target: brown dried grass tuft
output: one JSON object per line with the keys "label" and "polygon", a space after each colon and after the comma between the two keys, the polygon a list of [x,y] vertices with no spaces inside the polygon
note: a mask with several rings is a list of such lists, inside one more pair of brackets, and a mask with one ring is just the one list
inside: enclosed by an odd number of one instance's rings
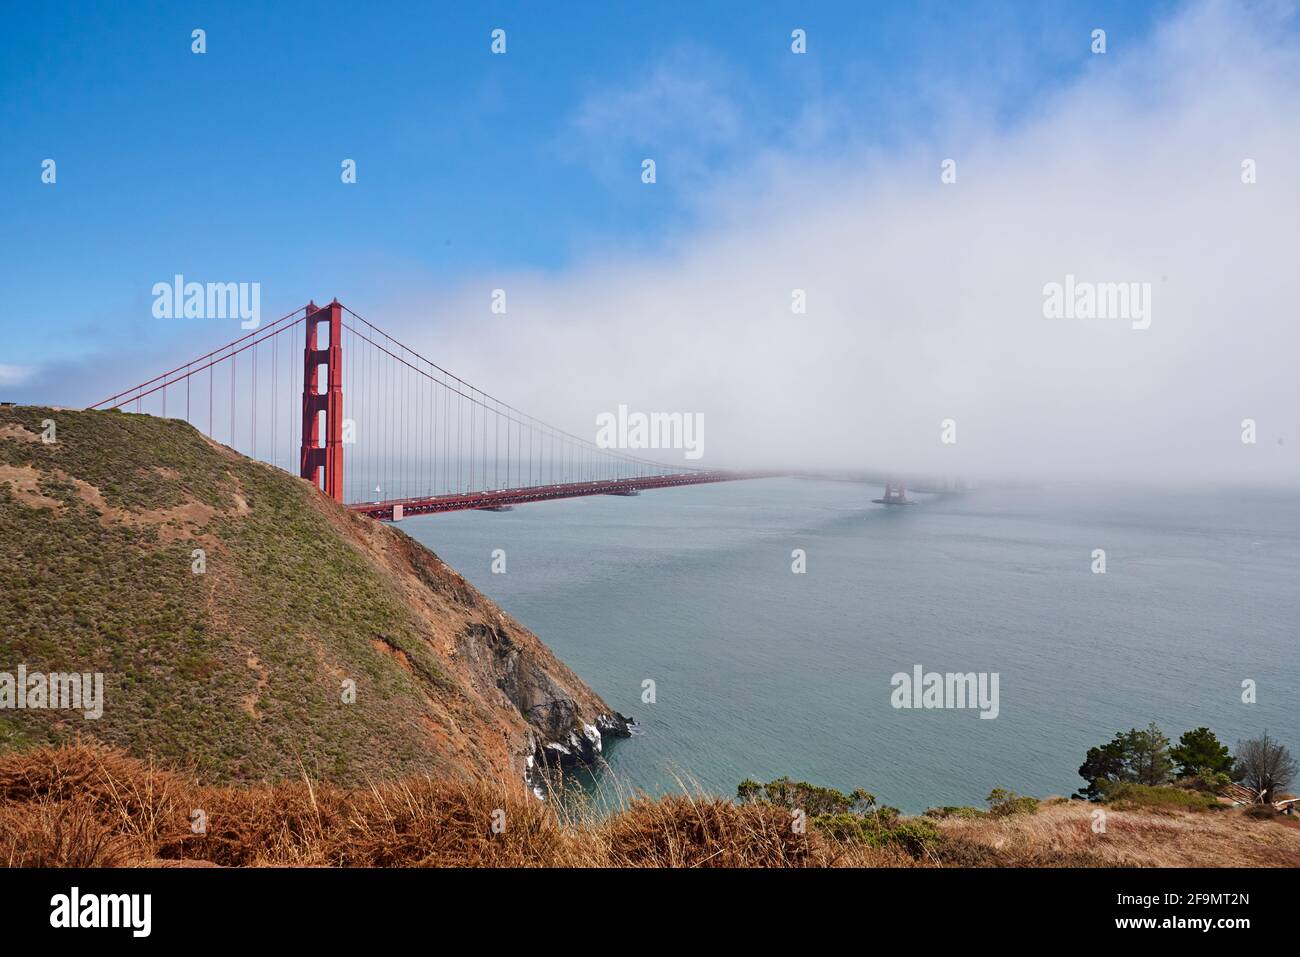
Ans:
{"label": "brown dried grass tuft", "polygon": [[596,829],[614,867],[796,867],[809,865],[817,855],[807,835],[794,832],[789,812],[772,806],[751,805],[739,806],[718,798],[675,795],[653,800],[635,799],[627,809]]}
{"label": "brown dried grass tuft", "polygon": [[40,798],[23,804],[0,807],[0,867],[72,867],[79,868],[124,866],[132,862],[133,849],[129,838],[116,832],[111,822],[106,821],[94,801],[84,798],[68,801]]}

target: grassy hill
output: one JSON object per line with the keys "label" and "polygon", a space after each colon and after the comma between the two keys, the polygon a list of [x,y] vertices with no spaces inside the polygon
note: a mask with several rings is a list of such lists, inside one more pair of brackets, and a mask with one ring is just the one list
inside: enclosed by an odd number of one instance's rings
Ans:
{"label": "grassy hill", "polygon": [[[600,739],[590,728],[623,734],[627,725],[530,633],[509,618],[430,552],[395,529],[351,514],[292,476],[212,442],[184,422],[119,413],[0,406],[0,672],[103,672],[105,709],[99,721],[56,710],[0,710],[0,749],[95,739],[139,756],[152,755],[216,781],[273,779],[303,773],[325,780],[352,781],[419,772],[518,781],[527,761],[551,743],[589,752]],[[44,421],[54,421],[56,442],[41,441]],[[355,702],[345,702],[345,682],[355,682]],[[196,549],[202,549],[205,570],[195,572]]]}

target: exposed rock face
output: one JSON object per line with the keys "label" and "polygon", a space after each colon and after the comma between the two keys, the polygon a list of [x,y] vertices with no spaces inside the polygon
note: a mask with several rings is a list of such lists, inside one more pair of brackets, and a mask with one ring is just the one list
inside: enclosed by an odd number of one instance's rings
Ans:
{"label": "exposed rock face", "polygon": [[602,753],[604,737],[630,737],[635,724],[628,718],[611,710],[531,634],[521,635],[516,625],[514,637],[504,621],[493,626],[474,622],[462,632],[457,647],[462,660],[472,661],[492,675],[510,703],[526,719],[532,733],[524,752],[535,760],[527,767],[568,766],[579,763],[590,764]]}
{"label": "exposed rock face", "polygon": [[[139,754],[172,759],[219,780],[255,780],[313,774],[346,783],[416,773],[521,782],[539,765],[593,760],[611,736],[627,736],[632,727],[545,646],[428,550],[395,528],[347,511],[295,477],[215,444],[184,423],[137,415],[7,407],[0,409],[0,663],[25,663],[29,670],[103,672],[105,714],[91,723],[51,711],[0,711],[0,748],[93,737]],[[56,419],[59,442],[35,442],[45,418]],[[204,572],[192,571],[196,548],[204,554]]]}
{"label": "exposed rock face", "polygon": [[[603,751],[603,738],[608,737],[630,737],[637,727],[634,721],[616,712],[597,715],[594,724],[580,723],[582,731],[569,730],[566,738],[563,734],[552,733],[537,743],[533,757],[544,766],[567,766],[575,764],[592,764]],[[554,725],[557,729],[569,725],[569,721]],[[573,715],[577,721],[581,722],[581,716]]]}

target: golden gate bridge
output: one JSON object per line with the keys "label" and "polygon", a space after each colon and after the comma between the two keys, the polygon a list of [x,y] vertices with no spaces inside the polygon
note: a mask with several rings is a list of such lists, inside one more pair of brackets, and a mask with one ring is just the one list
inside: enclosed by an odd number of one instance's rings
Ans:
{"label": "golden gate bridge", "polygon": [[397,340],[335,299],[321,308],[313,302],[185,364],[92,405],[89,409],[146,412],[184,419],[212,439],[306,478],[326,495],[356,511],[381,519],[468,509],[502,510],[517,504],[592,495],[630,495],[649,489],[737,480],[778,474],[675,466],[607,448],[539,420],[473,386]]}

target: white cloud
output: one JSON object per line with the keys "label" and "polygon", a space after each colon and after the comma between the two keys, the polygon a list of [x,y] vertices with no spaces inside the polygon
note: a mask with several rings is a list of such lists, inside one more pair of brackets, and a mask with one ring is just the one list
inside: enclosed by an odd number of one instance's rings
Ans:
{"label": "white cloud", "polygon": [[[1300,68],[1294,25],[1272,21],[1287,9],[1210,3],[1188,9],[1161,28],[1145,48],[1111,42],[1113,52],[1088,63],[1080,79],[1014,130],[963,131],[960,147],[918,142],[897,151],[836,156],[815,164],[805,155],[770,155],[716,182],[705,226],[661,255],[622,249],[556,276],[472,281],[439,311],[482,327],[486,286],[510,289],[510,315],[494,319],[493,336],[438,337],[437,352],[459,373],[525,408],[577,430],[620,403],[649,410],[704,411],[708,422],[707,462],[721,464],[805,463],[984,475],[1294,481],[1300,473],[1299,274],[1295,268],[1295,211],[1300,208]],[[1084,280],[1151,283],[1152,327],[1140,332],[1124,321],[1044,319],[1042,287],[1069,274]],[[1259,445],[1242,446],[1239,423],[1247,416],[1259,422]],[[958,183],[941,185],[938,164],[949,155],[958,161]],[[959,422],[955,448],[938,442],[943,418]],[[808,315],[790,314],[793,288],[807,290]],[[1246,157],[1257,161],[1258,183],[1243,185],[1239,168]]]}
{"label": "white cloud", "polygon": [[[620,86],[595,89],[584,98],[569,121],[564,140],[566,152],[613,182],[627,151],[637,151],[652,159],[670,169],[678,179],[692,180],[707,174],[707,157],[714,151],[734,148],[749,133],[743,107],[734,94],[735,79],[711,54],[691,46],[681,46],[647,69],[633,73]],[[636,182],[636,176],[628,174],[629,182]],[[639,164],[632,171],[639,174]]]}
{"label": "white cloud", "polygon": [[14,387],[26,384],[35,376],[37,370],[31,367],[8,364],[0,364],[0,387]]}

